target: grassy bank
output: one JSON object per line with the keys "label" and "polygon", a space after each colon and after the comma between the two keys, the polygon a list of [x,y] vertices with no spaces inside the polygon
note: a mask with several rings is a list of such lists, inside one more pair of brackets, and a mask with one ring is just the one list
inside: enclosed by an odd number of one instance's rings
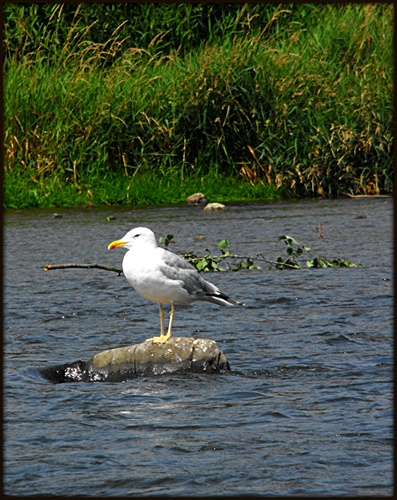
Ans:
{"label": "grassy bank", "polygon": [[393,188],[392,40],[393,28],[393,8],[386,4],[331,5],[255,4],[226,6],[206,4],[43,5],[27,6],[8,4],[5,10],[5,207],[60,206],[87,203],[178,203],[194,191],[201,191],[218,202],[283,195],[304,196],[390,193]]}
{"label": "grassy bank", "polygon": [[204,192],[208,200],[214,202],[239,202],[269,199],[279,199],[284,195],[283,190],[263,183],[250,183],[232,176],[216,175],[209,173],[201,177],[197,176],[190,176],[182,180],[168,175],[154,173],[149,171],[131,178],[111,171],[101,176],[89,176],[76,182],[65,181],[56,176],[49,177],[43,182],[32,181],[32,177],[22,177],[16,173],[14,178],[10,175],[4,187],[4,205],[8,208],[25,208],[66,207],[88,205],[120,205],[124,204],[143,205],[156,205],[184,203],[189,195],[198,192]]}

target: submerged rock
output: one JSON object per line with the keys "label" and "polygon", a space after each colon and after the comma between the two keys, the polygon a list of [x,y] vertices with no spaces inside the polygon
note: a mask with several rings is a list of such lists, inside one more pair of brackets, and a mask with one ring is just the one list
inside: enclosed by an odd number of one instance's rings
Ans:
{"label": "submerged rock", "polygon": [[42,376],[53,383],[78,382],[97,382],[101,381],[118,382],[144,376],[157,375],[176,372],[213,373],[223,373],[230,370],[229,362],[219,349],[215,341],[206,339],[196,339],[189,337],[173,337],[164,343],[155,343],[148,341],[126,347],[112,349],[101,352],[87,361],[80,361],[39,369]]}
{"label": "submerged rock", "polygon": [[206,199],[204,194],[202,193],[196,193],[191,195],[186,199],[186,203],[189,205],[206,205],[207,203],[207,199]]}
{"label": "submerged rock", "polygon": [[213,211],[224,210],[226,209],[225,205],[224,205],[220,203],[208,203],[204,208],[205,211]]}

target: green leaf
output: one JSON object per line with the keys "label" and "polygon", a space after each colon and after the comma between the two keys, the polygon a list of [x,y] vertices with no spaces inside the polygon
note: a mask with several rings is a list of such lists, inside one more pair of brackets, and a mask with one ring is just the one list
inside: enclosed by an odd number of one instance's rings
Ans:
{"label": "green leaf", "polygon": [[175,235],[169,234],[166,237],[165,242],[165,246],[168,247],[169,243],[173,240],[174,236]]}
{"label": "green leaf", "polygon": [[225,239],[220,241],[217,244],[217,245],[219,248],[219,249],[223,250],[229,245],[229,241]]}
{"label": "green leaf", "polygon": [[203,258],[197,261],[196,266],[195,266],[197,270],[201,271],[208,267],[208,263],[207,259]]}
{"label": "green leaf", "polygon": [[298,243],[293,237],[287,236],[286,237],[287,241],[291,244],[294,244],[298,245]]}

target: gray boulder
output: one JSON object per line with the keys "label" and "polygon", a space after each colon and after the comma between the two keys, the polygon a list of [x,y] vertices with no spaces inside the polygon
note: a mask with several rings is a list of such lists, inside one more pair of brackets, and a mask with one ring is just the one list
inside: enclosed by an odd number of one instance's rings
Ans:
{"label": "gray boulder", "polygon": [[214,341],[209,339],[195,339],[191,337],[173,337],[164,343],[155,343],[148,341],[126,347],[107,350],[95,355],[87,361],[80,361],[38,369],[42,376],[53,383],[78,382],[119,382],[136,378],[142,376],[160,375],[166,373],[182,372],[205,373],[224,373],[231,370],[229,363]]}

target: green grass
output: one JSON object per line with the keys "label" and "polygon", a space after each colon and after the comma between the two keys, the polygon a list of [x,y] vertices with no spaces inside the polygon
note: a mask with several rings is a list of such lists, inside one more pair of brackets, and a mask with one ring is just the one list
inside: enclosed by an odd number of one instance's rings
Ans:
{"label": "green grass", "polygon": [[116,173],[111,173],[93,178],[92,176],[75,183],[64,182],[55,177],[51,177],[41,181],[34,181],[30,178],[22,178],[18,176],[8,179],[4,186],[4,205],[8,208],[32,208],[69,207],[87,205],[120,205],[124,204],[143,205],[159,205],[185,203],[188,196],[196,192],[204,192],[208,200],[214,202],[238,202],[268,199],[279,199],[284,195],[283,190],[261,183],[254,184],[231,177],[209,174],[201,176],[189,176],[182,180],[168,175],[156,175],[150,172],[136,175],[132,178]]}
{"label": "green grass", "polygon": [[7,5],[5,12],[5,207],[40,206],[60,206],[89,203],[177,203],[196,190],[219,202],[279,196],[325,196],[391,193],[393,189],[393,5],[383,4],[281,4],[211,5],[153,4],[109,5]]}

